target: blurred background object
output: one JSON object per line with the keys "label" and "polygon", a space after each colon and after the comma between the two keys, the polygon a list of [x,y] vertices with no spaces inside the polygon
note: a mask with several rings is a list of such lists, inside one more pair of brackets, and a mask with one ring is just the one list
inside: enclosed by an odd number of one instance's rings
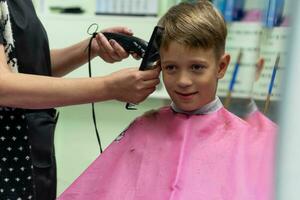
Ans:
{"label": "blurred background object", "polygon": [[277,200],[283,200],[287,199],[292,200],[296,200],[300,199],[299,181],[300,179],[300,137],[300,121],[297,115],[300,110],[299,75],[300,74],[299,59],[300,46],[298,41],[300,40],[300,2],[296,0],[291,1],[291,12],[292,16],[291,25],[291,34],[288,40],[287,47],[288,45],[287,68],[284,78],[282,89],[283,96],[282,103],[280,107],[280,129],[278,141],[277,178]]}

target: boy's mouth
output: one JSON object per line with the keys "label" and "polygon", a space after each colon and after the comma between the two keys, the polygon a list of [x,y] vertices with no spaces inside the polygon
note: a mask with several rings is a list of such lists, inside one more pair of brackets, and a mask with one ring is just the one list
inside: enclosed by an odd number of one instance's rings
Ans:
{"label": "boy's mouth", "polygon": [[185,98],[190,98],[194,95],[198,93],[198,92],[183,93],[181,92],[175,91],[175,92],[178,96],[187,99]]}

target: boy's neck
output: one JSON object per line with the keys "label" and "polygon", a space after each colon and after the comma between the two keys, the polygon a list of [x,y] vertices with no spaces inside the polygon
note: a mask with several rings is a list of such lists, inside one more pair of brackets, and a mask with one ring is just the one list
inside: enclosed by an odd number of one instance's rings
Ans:
{"label": "boy's neck", "polygon": [[172,110],[176,112],[176,113],[180,113],[190,115],[203,115],[212,113],[217,111],[221,108],[223,107],[222,103],[218,97],[216,96],[214,100],[198,109],[193,111],[185,111],[179,108],[172,102],[171,105]]}

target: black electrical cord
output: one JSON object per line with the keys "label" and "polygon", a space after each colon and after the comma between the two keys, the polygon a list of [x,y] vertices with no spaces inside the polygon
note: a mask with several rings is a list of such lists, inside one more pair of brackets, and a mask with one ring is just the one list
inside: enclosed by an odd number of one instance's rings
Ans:
{"label": "black electrical cord", "polygon": [[[88,63],[89,75],[90,79],[92,77],[91,64],[91,59],[92,43],[93,39],[97,36],[98,25],[94,23],[90,25],[87,31],[88,34],[91,35],[92,35],[89,41],[88,48]],[[92,116],[95,129],[96,135],[100,150],[100,153],[104,152],[103,151],[101,143],[101,141],[97,126],[95,110],[95,107],[94,102],[91,103],[92,107]],[[90,31],[92,27],[96,27],[94,31],[91,33]]]}

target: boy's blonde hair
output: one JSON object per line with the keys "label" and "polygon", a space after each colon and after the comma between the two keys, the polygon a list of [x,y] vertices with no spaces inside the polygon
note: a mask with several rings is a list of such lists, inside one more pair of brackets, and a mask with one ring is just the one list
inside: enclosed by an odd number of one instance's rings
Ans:
{"label": "boy's blonde hair", "polygon": [[195,3],[181,3],[170,8],[164,16],[159,21],[158,25],[165,29],[162,38],[161,48],[168,48],[169,44],[174,41],[185,46],[193,48],[199,48],[208,49],[212,48],[215,52],[216,58],[220,59],[220,56],[224,54],[225,48],[225,42],[227,34],[227,30],[225,22],[223,17],[215,7],[207,0],[200,0]]}

